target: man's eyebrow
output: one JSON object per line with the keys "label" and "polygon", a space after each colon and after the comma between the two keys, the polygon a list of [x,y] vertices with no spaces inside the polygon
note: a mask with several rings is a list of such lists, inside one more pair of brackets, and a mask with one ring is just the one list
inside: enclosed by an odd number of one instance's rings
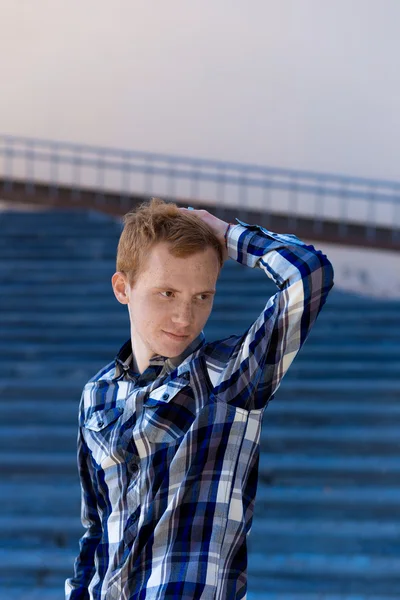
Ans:
{"label": "man's eyebrow", "polygon": [[[161,289],[179,293],[179,290],[177,290],[170,286],[166,285],[157,285],[159,286],[154,286],[153,289]],[[206,293],[211,294],[215,294],[217,290],[213,289],[209,289],[209,290],[200,291],[196,294],[194,295],[200,294],[204,294]]]}

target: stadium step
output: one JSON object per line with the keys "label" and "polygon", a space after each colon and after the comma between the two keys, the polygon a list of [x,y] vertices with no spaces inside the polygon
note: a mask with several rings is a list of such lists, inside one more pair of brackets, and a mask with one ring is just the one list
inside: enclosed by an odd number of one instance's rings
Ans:
{"label": "stadium step", "polygon": [[[399,302],[344,293],[334,288],[309,338],[264,412],[260,442],[259,477],[252,529],[248,541],[248,600],[392,600],[400,598],[400,405]],[[90,210],[48,210],[33,212],[0,212],[0,281],[3,287],[0,299],[0,407],[2,414],[0,429],[0,494],[3,509],[0,518],[0,600],[53,600],[63,597],[64,581],[70,575],[83,529],[80,523],[80,490],[76,457],[78,405],[84,383],[107,364],[112,362],[121,345],[130,337],[127,309],[117,302],[111,287],[121,220]],[[208,341],[244,333],[278,289],[261,269],[249,269],[229,260],[222,269],[212,314],[204,330]]]}

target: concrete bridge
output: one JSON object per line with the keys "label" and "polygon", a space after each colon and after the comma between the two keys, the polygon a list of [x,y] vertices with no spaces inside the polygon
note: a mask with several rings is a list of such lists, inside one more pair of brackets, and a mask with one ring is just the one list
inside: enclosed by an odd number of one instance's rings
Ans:
{"label": "concrete bridge", "polygon": [[196,208],[212,208],[217,215],[226,220],[233,220],[236,216],[247,222],[257,222],[274,231],[287,231],[306,239],[361,247],[400,250],[400,183],[396,182],[237,163],[142,152],[0,135],[0,194],[3,200],[66,207],[84,207],[119,216],[149,196],[159,195],[185,206],[189,203]]}

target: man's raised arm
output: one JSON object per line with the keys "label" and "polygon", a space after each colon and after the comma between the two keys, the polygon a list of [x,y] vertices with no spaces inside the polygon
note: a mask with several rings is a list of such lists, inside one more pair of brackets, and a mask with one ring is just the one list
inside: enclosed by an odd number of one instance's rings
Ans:
{"label": "man's raised arm", "polygon": [[225,356],[224,365],[219,374],[213,371],[214,393],[237,406],[251,410],[265,407],[278,388],[284,375],[306,340],[333,286],[333,267],[327,257],[312,245],[308,245],[292,234],[277,234],[257,225],[249,225],[237,219],[238,223],[230,227],[227,239],[227,249],[229,257],[244,265],[261,268],[268,277],[273,280],[279,289],[275,295],[269,298],[261,314],[242,336],[232,336],[223,341],[216,351],[220,358]]}

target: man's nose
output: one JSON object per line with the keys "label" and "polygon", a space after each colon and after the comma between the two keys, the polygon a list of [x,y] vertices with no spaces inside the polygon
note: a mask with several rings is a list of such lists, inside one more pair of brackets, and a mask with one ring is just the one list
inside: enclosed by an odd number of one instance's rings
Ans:
{"label": "man's nose", "polygon": [[175,307],[172,318],[174,322],[178,322],[184,325],[190,325],[192,321],[193,317],[193,308],[191,304],[181,303]]}

